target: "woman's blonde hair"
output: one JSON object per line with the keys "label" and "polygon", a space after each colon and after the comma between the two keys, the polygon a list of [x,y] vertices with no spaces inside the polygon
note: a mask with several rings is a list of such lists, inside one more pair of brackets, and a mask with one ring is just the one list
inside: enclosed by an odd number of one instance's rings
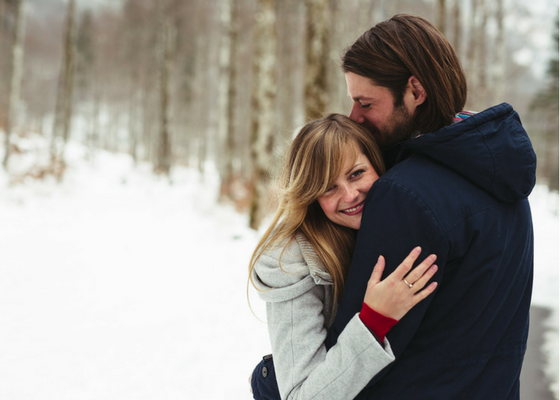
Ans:
{"label": "woman's blonde hair", "polygon": [[356,231],[334,223],[326,217],[317,200],[332,184],[343,168],[348,156],[348,149],[354,152],[356,158],[360,152],[366,156],[379,175],[385,172],[384,164],[379,148],[366,128],[340,114],[331,114],[320,119],[310,122],[301,129],[291,144],[286,156],[279,184],[280,195],[278,208],[269,228],[265,232],[251,258],[249,269],[249,276],[252,283],[252,272],[258,259],[266,249],[282,245],[287,246],[301,232],[310,243],[333,280],[335,301],[340,299],[355,243]]}

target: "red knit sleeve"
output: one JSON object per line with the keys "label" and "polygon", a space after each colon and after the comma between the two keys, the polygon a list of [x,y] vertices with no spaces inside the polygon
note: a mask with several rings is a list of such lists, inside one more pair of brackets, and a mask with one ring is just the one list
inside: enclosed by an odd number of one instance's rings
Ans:
{"label": "red knit sleeve", "polygon": [[364,302],[359,316],[362,321],[378,338],[383,343],[385,336],[389,331],[398,321],[388,317],[386,317],[372,309]]}

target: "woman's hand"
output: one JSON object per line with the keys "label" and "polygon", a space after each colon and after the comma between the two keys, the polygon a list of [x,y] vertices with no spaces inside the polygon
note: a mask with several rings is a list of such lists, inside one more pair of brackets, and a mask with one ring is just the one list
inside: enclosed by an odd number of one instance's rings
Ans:
{"label": "woman's hand", "polygon": [[399,320],[413,307],[433,292],[438,285],[435,281],[424,287],[437,271],[437,266],[433,264],[437,258],[433,254],[429,256],[412,271],[411,268],[421,252],[421,247],[416,247],[411,252],[399,266],[388,276],[382,281],[380,281],[385,265],[384,256],[380,256],[374,268],[366,290],[364,301],[368,306],[377,312],[387,317]]}

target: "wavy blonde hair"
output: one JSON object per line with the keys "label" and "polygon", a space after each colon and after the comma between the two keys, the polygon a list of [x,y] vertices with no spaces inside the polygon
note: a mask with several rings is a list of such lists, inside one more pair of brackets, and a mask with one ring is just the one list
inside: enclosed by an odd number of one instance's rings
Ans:
{"label": "wavy blonde hair", "polygon": [[308,240],[333,280],[333,293],[336,301],[340,300],[355,243],[356,231],[334,223],[326,217],[317,200],[333,183],[344,167],[348,154],[347,149],[356,159],[360,152],[366,156],[379,175],[386,171],[379,148],[367,129],[345,116],[338,114],[329,114],[323,118],[310,122],[301,129],[293,141],[286,155],[279,184],[279,205],[270,225],[259,242],[252,256],[249,266],[249,278],[254,287],[252,272],[259,258],[267,248],[286,246],[300,233]]}

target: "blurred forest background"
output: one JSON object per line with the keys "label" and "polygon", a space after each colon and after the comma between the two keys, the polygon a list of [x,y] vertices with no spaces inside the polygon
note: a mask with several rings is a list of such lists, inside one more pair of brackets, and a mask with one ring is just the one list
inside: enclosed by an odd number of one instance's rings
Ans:
{"label": "blurred forest background", "polygon": [[[250,225],[256,229],[266,212],[271,174],[297,127],[325,112],[348,113],[351,107],[339,62],[342,51],[366,29],[398,12],[412,13],[429,19],[447,36],[459,54],[470,82],[467,109],[477,111],[506,100],[517,109],[532,139],[539,158],[538,181],[558,191],[558,3],[551,0],[526,2],[521,0],[131,0],[116,1],[36,0],[0,0],[0,129],[4,135],[3,166],[14,185],[29,179],[63,178],[65,169],[64,148],[70,139],[86,145],[93,160],[97,149],[129,153],[136,162],[150,162],[154,173],[168,177],[173,166],[190,166],[204,173],[219,173],[221,184],[220,201],[231,202],[251,216]],[[12,161],[20,154],[34,154],[24,167]],[[32,138],[41,138],[42,146],[30,145]]]}

